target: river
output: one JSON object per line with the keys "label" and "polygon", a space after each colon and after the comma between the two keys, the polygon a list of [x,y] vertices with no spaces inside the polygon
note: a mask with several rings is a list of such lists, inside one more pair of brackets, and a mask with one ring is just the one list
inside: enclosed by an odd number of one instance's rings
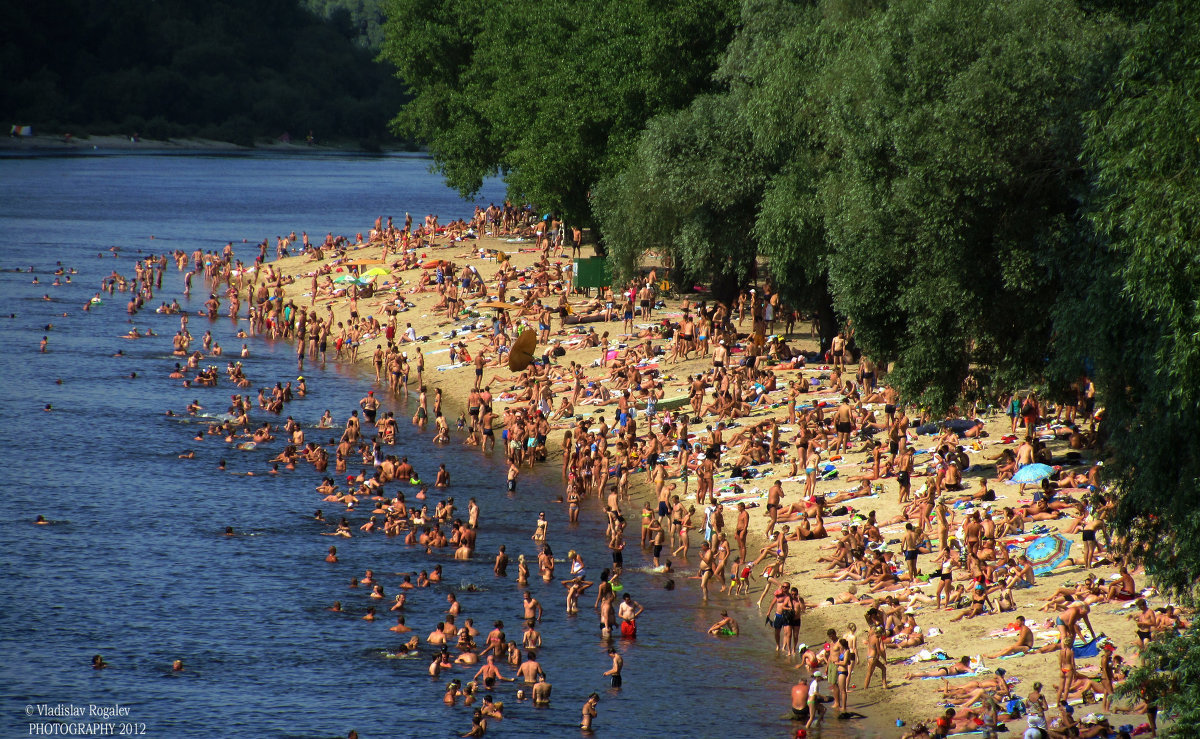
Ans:
{"label": "river", "polygon": [[[363,622],[368,590],[347,588],[350,578],[374,567],[390,597],[403,573],[444,565],[445,583],[410,595],[407,621],[422,638],[439,618],[451,590],[484,633],[499,618],[519,640],[520,594],[513,580],[496,579],[490,557],[503,542],[512,554],[535,554],[529,539],[538,511],[547,511],[557,555],[576,547],[590,564],[605,561],[600,511],[585,509],[583,525],[568,531],[555,469],[524,479],[517,497],[505,496],[501,459],[439,447],[405,427],[397,449],[431,477],[438,461],[449,463],[460,508],[474,495],[484,511],[475,561],[455,562],[377,535],[334,540],[312,518],[320,475],[307,466],[278,476],[265,474],[282,441],[239,452],[214,440],[194,441],[197,419],[169,417],[195,398],[210,411],[223,412],[233,387],[185,389],[166,377],[174,363],[169,340],[180,319],[143,310],[132,323],[163,338],[124,341],[130,322],[121,292],[86,312],[80,310],[112,270],[131,276],[135,255],[176,250],[217,249],[232,240],[239,258],[253,259],[256,241],[305,229],[313,238],[366,231],[376,216],[467,216],[472,206],[445,187],[420,156],[250,154],[0,156],[0,341],[0,396],[6,484],[0,530],[8,605],[0,614],[4,735],[100,719],[42,717],[47,704],[98,712],[118,704],[117,728],[151,737],[334,737],[355,729],[364,737],[451,737],[470,728],[470,708],[442,705],[442,686],[426,673],[431,650],[412,660],[382,658],[402,640],[388,630],[393,618]],[[720,641],[702,635],[720,606],[700,608],[692,586],[668,593],[657,576],[631,571],[626,587],[646,608],[636,642],[622,641],[626,687],[609,691],[601,674],[609,664],[588,597],[580,617],[565,617],[561,585],[532,585],[547,609],[540,658],[555,688],[550,710],[517,702],[511,684],[497,690],[508,714],[487,735],[520,737],[577,736],[580,704],[593,689],[601,694],[597,734],[626,737],[786,737],[795,730],[781,718],[795,671],[772,658],[767,629],[749,622],[741,639]],[[294,401],[284,412],[311,427],[328,407],[340,423],[374,379],[331,363],[326,369],[305,368],[311,397]],[[256,389],[296,378],[291,347],[252,336],[244,366]],[[231,355],[243,344],[229,318],[210,322],[192,316],[193,335],[209,330]],[[182,297],[182,275],[171,266],[153,305],[176,298],[194,313],[205,296]],[[488,181],[479,202],[501,201],[503,183]],[[53,285],[56,264],[76,269],[69,284]],[[329,544],[338,544],[340,565],[323,562]],[[112,667],[94,672],[89,661],[101,653]],[[483,592],[461,592],[463,583],[478,583]],[[340,599],[348,615],[326,610]],[[384,408],[404,413],[394,397]],[[39,513],[54,523],[32,525]],[[251,420],[281,421],[259,412]],[[367,514],[349,516],[356,527]]]}

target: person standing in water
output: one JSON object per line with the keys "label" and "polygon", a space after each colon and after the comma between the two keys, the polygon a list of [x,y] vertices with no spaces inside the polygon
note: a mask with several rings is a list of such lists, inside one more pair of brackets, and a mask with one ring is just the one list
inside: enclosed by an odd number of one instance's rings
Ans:
{"label": "person standing in water", "polygon": [[620,656],[615,647],[610,647],[607,652],[612,661],[611,668],[604,673],[604,676],[609,676],[612,688],[622,688],[622,678],[623,658]]}
{"label": "person standing in water", "polygon": [[580,727],[583,731],[591,733],[592,729],[593,721],[597,715],[596,707],[599,701],[599,695],[593,692],[588,698],[582,708],[582,714]]}

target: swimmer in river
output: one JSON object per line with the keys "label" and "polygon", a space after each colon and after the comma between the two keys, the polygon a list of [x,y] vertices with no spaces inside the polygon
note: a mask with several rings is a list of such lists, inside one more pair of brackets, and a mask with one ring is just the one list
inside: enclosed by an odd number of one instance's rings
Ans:
{"label": "swimmer in river", "polygon": [[92,666],[94,670],[100,670],[105,669],[109,667],[108,663],[104,661],[102,655],[96,654],[92,659]]}
{"label": "swimmer in river", "polygon": [[411,627],[408,627],[405,622],[407,618],[403,615],[398,616],[396,625],[389,628],[390,631],[401,633],[406,633],[412,631]]}
{"label": "swimmer in river", "polygon": [[172,672],[181,672],[185,669],[183,661],[180,659],[175,659],[172,665]]}
{"label": "swimmer in river", "polygon": [[326,563],[336,563],[339,561],[337,555],[337,551],[335,546],[330,546],[328,552],[325,559]]}
{"label": "swimmer in river", "polygon": [[538,680],[534,685],[532,691],[532,702],[534,706],[544,707],[549,706],[552,689],[552,685],[546,681],[545,675],[540,675]]}
{"label": "swimmer in river", "polygon": [[333,605],[330,608],[326,609],[331,612],[339,613],[343,612],[341,601],[335,601]]}
{"label": "swimmer in river", "polygon": [[224,536],[235,536],[235,532],[233,526],[227,526],[224,532]]}
{"label": "swimmer in river", "polygon": [[34,523],[38,525],[48,525],[50,522],[45,519],[43,515],[39,514],[36,519]]}

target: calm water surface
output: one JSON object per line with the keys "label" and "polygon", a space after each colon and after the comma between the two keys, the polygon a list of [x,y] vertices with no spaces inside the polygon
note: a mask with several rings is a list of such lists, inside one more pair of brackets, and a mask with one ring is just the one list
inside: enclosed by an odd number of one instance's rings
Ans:
{"label": "calm water surface", "polygon": [[[44,703],[120,704],[149,737],[333,737],[355,728],[364,737],[451,737],[470,727],[470,709],[440,703],[445,681],[428,677],[429,648],[413,659],[384,659],[381,652],[400,643],[386,615],[373,624],[362,621],[369,590],[347,588],[351,577],[373,567],[391,598],[402,573],[444,565],[444,584],[411,593],[406,618],[422,638],[444,612],[446,592],[454,591],[481,630],[503,618],[510,638],[520,633],[520,592],[513,581],[493,578],[490,560],[498,545],[533,556],[529,539],[538,511],[546,510],[557,557],[575,547],[595,571],[608,555],[600,543],[600,511],[588,508],[578,529],[567,529],[555,471],[525,477],[515,499],[503,493],[501,459],[432,445],[404,423],[395,453],[408,456],[428,478],[443,460],[453,473],[452,494],[462,508],[473,495],[484,509],[476,561],[456,562],[375,535],[333,540],[312,519],[320,475],[309,467],[272,477],[219,473],[216,461],[227,458],[230,472],[266,471],[280,441],[243,453],[216,441],[193,442],[197,421],[164,416],[195,398],[211,412],[225,411],[233,387],[186,389],[165,377],[174,363],[169,340],[180,319],[144,311],[132,323],[162,338],[123,341],[130,324],[120,292],[87,314],[80,309],[112,269],[131,276],[134,254],[235,245],[237,255],[252,260],[255,241],[305,229],[312,237],[366,231],[376,215],[468,215],[471,206],[446,189],[419,156],[146,156],[0,157],[0,400],[5,478],[0,534],[7,606],[0,614],[2,735],[30,735],[27,706]],[[792,727],[779,719],[794,672],[769,658],[768,631],[749,618],[742,639],[721,642],[701,636],[720,608],[698,608],[691,580],[669,593],[654,575],[630,572],[626,589],[647,608],[636,642],[620,642],[626,663],[624,690],[609,691],[601,674],[609,666],[589,597],[579,618],[565,618],[561,585],[532,584],[547,610],[540,658],[554,685],[553,708],[541,711],[517,702],[511,684],[497,690],[509,716],[487,734],[514,737],[578,736],[579,708],[589,691],[600,691],[598,736],[788,737]],[[306,368],[311,394],[284,411],[311,426],[326,408],[343,421],[374,379],[331,364],[325,370]],[[245,369],[256,387],[296,378],[294,354],[288,345],[252,337]],[[209,329],[231,355],[241,346],[232,321],[191,318],[195,337]],[[176,297],[194,312],[203,298],[182,299],[182,276],[171,269],[154,304]],[[69,285],[52,286],[55,263],[79,269]],[[503,198],[501,184],[487,184],[481,202]],[[113,667],[96,673],[88,663],[99,652]],[[343,561],[329,566],[322,557],[334,542]],[[183,659],[189,669],[173,675],[172,660]],[[633,546],[626,565],[645,565]],[[340,599],[350,615],[325,610]],[[458,592],[468,582],[483,586],[483,592]],[[328,432],[309,431],[309,440],[327,441]],[[41,336],[49,337],[49,352],[37,352]],[[400,398],[384,406],[405,415]],[[37,513],[55,523],[33,527]],[[259,412],[252,421],[282,420]],[[195,460],[176,458],[194,448]]]}

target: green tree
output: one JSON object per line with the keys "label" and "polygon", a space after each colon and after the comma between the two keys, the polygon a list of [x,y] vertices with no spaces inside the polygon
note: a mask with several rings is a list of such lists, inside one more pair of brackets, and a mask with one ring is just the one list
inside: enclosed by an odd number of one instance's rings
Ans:
{"label": "green tree", "polygon": [[835,307],[854,322],[860,344],[877,359],[897,360],[893,377],[906,395],[942,409],[955,401],[968,372],[990,373],[995,383],[1011,386],[1043,372],[1053,325],[1047,307],[1064,286],[1056,280],[1055,258],[1073,248],[1078,232],[1086,177],[1078,162],[1083,136],[1082,116],[1093,108],[1112,55],[1106,18],[1084,13],[1069,0],[1029,0],[1000,4],[977,0],[903,1],[891,3],[875,22],[863,24],[846,37],[818,85],[828,95],[827,150],[837,160],[817,186],[829,242],[829,276]]}
{"label": "green tree", "polygon": [[1156,637],[1142,653],[1140,663],[1129,674],[1125,682],[1117,687],[1117,693],[1133,702],[1148,700],[1163,714],[1173,715],[1170,725],[1164,729],[1160,724],[1160,736],[1170,739],[1194,739],[1200,736],[1200,642],[1200,629],[1194,626],[1181,634],[1166,632]]}
{"label": "green tree", "polygon": [[702,95],[684,110],[652,118],[623,171],[597,187],[595,209],[610,248],[610,260],[624,278],[633,272],[648,246],[669,255],[674,283],[687,286],[698,281],[711,282],[711,291],[718,300],[731,301],[753,270],[756,253],[751,232],[766,173],[752,146],[743,102],[734,94]]}
{"label": "green tree", "polygon": [[[0,25],[0,61],[11,84],[0,86],[0,106],[16,121],[52,130],[59,128],[79,133],[128,133],[153,121],[155,133],[183,135],[236,133],[239,142],[305,131],[304,120],[326,120],[338,123],[316,133],[326,139],[387,135],[387,122],[403,97],[402,88],[368,50],[356,45],[330,23],[302,10],[295,0],[218,0],[202,5],[176,0],[154,2],[69,0],[51,4],[0,0],[6,24]],[[360,113],[353,121],[339,115],[349,106]]]}
{"label": "green tree", "polygon": [[823,306],[829,308],[828,293],[822,290],[825,272],[820,260],[805,261],[805,248],[823,248],[823,237],[809,232],[790,209],[800,194],[790,187],[806,169],[793,166],[808,141],[797,142],[788,137],[795,129],[789,119],[787,132],[774,139],[766,132],[780,107],[775,98],[778,88],[767,89],[767,79],[777,65],[786,64],[790,73],[807,68],[805,63],[795,64],[783,42],[795,36],[790,30],[801,23],[807,35],[819,16],[787,0],[752,0],[742,4],[737,31],[724,52],[715,79],[719,87],[715,92],[697,98],[687,109],[652,118],[620,172],[598,185],[594,208],[608,240],[618,274],[629,274],[648,246],[670,254],[677,284],[708,283],[715,298],[728,302],[755,274],[757,256],[768,253],[768,268],[787,299],[795,305],[817,293]]}
{"label": "green tree", "polygon": [[816,314],[823,347],[827,347],[842,323],[834,309],[829,280],[830,243],[821,186],[839,161],[828,137],[831,93],[841,82],[828,73],[847,39],[861,33],[866,24],[877,23],[880,10],[876,3],[830,1],[809,6],[775,0],[758,0],[744,4],[742,33],[731,42],[720,72],[735,85],[746,87],[748,106],[755,112],[749,118],[755,148],[767,163],[769,174],[753,231],[773,284],[790,306]]}
{"label": "green tree", "polygon": [[1130,540],[1134,557],[1144,562],[1157,581],[1188,602],[1195,602],[1200,562],[1200,330],[1200,141],[1193,122],[1200,119],[1200,8],[1181,0],[1164,0],[1142,21],[1106,92],[1103,105],[1090,120],[1086,159],[1095,171],[1094,223],[1100,243],[1090,258],[1075,267],[1077,281],[1095,286],[1072,305],[1066,319],[1090,312],[1086,345],[1075,348],[1074,359],[1095,365],[1106,412],[1104,424],[1113,458],[1112,477],[1120,497],[1114,527]]}
{"label": "green tree", "polygon": [[709,80],[733,16],[732,0],[689,0],[675,4],[646,0],[581,3],[559,0],[488,3],[477,0],[388,0],[383,57],[392,63],[414,97],[393,122],[394,130],[426,142],[437,166],[451,186],[466,194],[477,192],[485,177],[502,173],[512,195],[564,213],[568,219],[587,226],[592,220],[589,198],[594,183],[616,172],[633,150],[638,133],[651,116],[683,107],[711,85]]}

